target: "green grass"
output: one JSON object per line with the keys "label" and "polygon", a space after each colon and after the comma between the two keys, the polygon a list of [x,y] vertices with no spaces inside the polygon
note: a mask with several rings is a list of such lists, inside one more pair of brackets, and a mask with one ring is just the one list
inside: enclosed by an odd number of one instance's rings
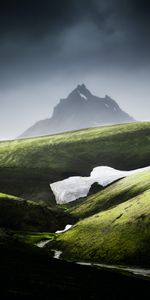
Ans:
{"label": "green grass", "polygon": [[38,204],[32,201],[22,199],[1,193],[0,196],[0,227],[2,227],[13,230],[27,231],[42,232],[48,231],[50,232],[54,232],[58,229],[63,229],[68,224],[72,224],[75,222],[75,218],[71,216],[58,207],[53,208]]}
{"label": "green grass", "polygon": [[[82,201],[77,201],[76,204],[66,205],[66,210],[55,205],[54,197],[49,187],[49,183],[74,175],[88,176],[92,169],[99,165],[105,165],[124,170],[128,170],[150,165],[150,122],[135,123],[95,128],[38,138],[5,142],[0,142],[0,192],[0,232],[4,227],[6,232],[2,238],[3,242],[8,234],[8,248],[11,252],[11,243],[18,244],[21,251],[26,247],[30,246],[34,249],[33,245],[47,239],[52,241],[51,245],[63,251],[64,258],[75,260],[115,264],[150,266],[150,170],[121,180]],[[77,222],[70,230],[60,235],[55,235],[54,232],[59,229],[64,229],[66,224],[73,224]],[[34,257],[31,250],[31,262]]]}
{"label": "green grass", "polygon": [[28,243],[29,244],[34,245],[40,242],[41,241],[48,240],[53,241],[55,237],[55,234],[54,233],[44,232],[21,232],[23,231],[19,232],[16,231],[11,233],[11,234],[13,237],[13,238],[18,240],[22,242]]}
{"label": "green grass", "polygon": [[10,142],[0,142],[0,189],[2,192],[25,198],[34,200],[39,202],[43,201],[49,205],[54,205],[54,198],[49,187],[49,183],[60,180],[72,175],[79,175],[87,176],[94,167],[100,165],[106,165],[120,169],[132,169],[146,166],[150,164],[149,150],[150,146],[150,122],[142,122],[140,123],[135,123],[95,128],[42,137],[31,139],[8,141]]}
{"label": "green grass", "polygon": [[19,198],[12,195],[8,195],[3,193],[0,193],[0,200],[4,198],[6,199],[13,200],[19,200],[17,201],[21,200]]}
{"label": "green grass", "polygon": [[[55,246],[63,251],[63,256],[68,259],[113,264],[144,266],[149,267],[150,265],[150,188],[148,182],[148,176],[150,179],[150,172],[146,174],[138,174],[140,180],[140,175],[144,183],[144,177],[147,181],[144,186],[141,185],[137,193],[137,185],[138,180],[137,176],[134,176],[136,184],[131,184],[131,190],[127,190],[130,195],[129,199],[124,202],[114,206],[104,211],[95,214],[82,220],[75,225],[67,232],[57,237]],[[96,200],[95,205],[98,205],[98,197],[99,199],[99,205],[103,201],[104,203],[104,194],[101,199],[101,193],[96,195]],[[119,183],[121,187],[129,184],[129,177],[128,179],[124,179]],[[111,186],[112,194],[113,194],[117,187],[117,183]],[[107,193],[108,191],[105,194],[105,202],[109,201],[107,195],[112,195]],[[134,193],[138,195],[133,197]],[[131,181],[133,182],[133,177]]]}
{"label": "green grass", "polygon": [[136,196],[149,189],[150,189],[150,169],[139,174],[136,174],[120,180],[116,182],[105,188],[101,191],[84,199],[84,202],[81,198],[81,203],[78,201],[73,202],[70,204],[66,205],[66,207],[68,206],[67,211],[72,214],[72,215],[82,219],[83,218],[90,216],[101,211],[106,210],[110,208],[128,200]]}
{"label": "green grass", "polygon": [[[149,136],[150,130],[150,122],[144,123],[135,123],[120,125],[101,127],[84,130],[80,130],[75,132],[71,132],[39,138],[12,141],[8,142],[0,142],[0,167],[18,167],[47,169],[48,168],[54,170],[54,174],[58,170],[63,172],[72,171],[72,165],[74,165],[74,169],[82,171],[82,166],[75,166],[76,162],[75,161],[85,163],[82,160],[82,155],[85,154],[85,160],[89,159],[89,166],[92,159],[94,163],[95,154],[102,154],[105,159],[105,148],[112,145],[112,149],[107,148],[107,154],[111,153],[108,159],[112,158],[112,154],[114,154],[115,142],[122,142],[120,145],[116,144],[116,148],[120,150],[116,155],[126,152],[133,156],[131,149],[136,150],[133,141],[136,141],[136,146],[140,146],[144,144],[144,153],[148,147],[148,143],[145,142],[150,140]],[[138,157],[143,155],[137,149]],[[128,140],[133,137],[132,143]],[[103,149],[99,149],[99,146],[103,146]],[[71,170],[69,167],[69,162],[71,165]],[[137,162],[137,158],[133,160]],[[74,162],[71,161],[74,157]],[[90,148],[86,147],[90,145]],[[79,157],[76,157],[78,153]],[[99,158],[100,162],[102,158]],[[103,159],[103,165],[105,162]]]}

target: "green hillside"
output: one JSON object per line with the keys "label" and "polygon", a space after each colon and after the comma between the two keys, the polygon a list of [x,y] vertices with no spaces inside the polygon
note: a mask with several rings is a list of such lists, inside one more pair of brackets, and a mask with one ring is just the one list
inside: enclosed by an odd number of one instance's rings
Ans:
{"label": "green hillside", "polygon": [[[150,172],[144,172],[144,174],[138,174],[139,180],[143,181],[143,188],[142,185],[138,188],[138,180],[137,175],[132,178],[131,191],[129,185],[129,178],[121,180],[120,183],[116,183],[110,187],[114,196],[118,185],[120,188],[120,200],[122,195],[121,186],[123,187],[123,198],[125,194],[125,186],[127,183],[127,188],[128,200],[126,201],[122,199],[123,203],[116,205],[118,203],[119,189],[116,195],[116,204],[115,202],[115,198],[110,198],[109,187],[105,193],[105,200],[103,191],[92,198],[94,203],[91,209],[89,209],[88,213],[93,214],[94,204],[96,207],[96,211],[100,210],[100,212],[82,220],[75,225],[67,232],[58,236],[56,242],[55,246],[62,250],[63,250],[63,256],[70,259],[82,261],[91,261],[103,263],[145,266],[150,266],[150,201]],[[101,212],[102,209],[101,203],[102,201],[104,206],[104,200],[106,203],[107,210]],[[88,208],[88,205],[83,208],[81,204],[81,210],[78,208],[78,214],[85,212],[85,207]],[[144,185],[144,178],[147,181]],[[135,186],[133,183],[135,178]],[[134,198],[133,195],[137,195]],[[110,206],[108,204],[110,200]],[[91,199],[86,202],[91,201]]]}
{"label": "green hillside", "polygon": [[74,223],[75,219],[69,215],[59,208],[54,208],[43,206],[31,201],[25,200],[15,197],[4,194],[0,194],[0,227],[6,228],[9,230],[36,231],[35,232],[41,231],[45,231],[54,232],[59,229],[64,229],[65,225],[69,223]]}
{"label": "green hillside", "polygon": [[80,175],[87,176],[94,167],[100,165],[106,165],[120,169],[132,169],[149,165],[150,163],[149,151],[150,147],[150,122],[142,122],[140,123],[135,123],[95,128],[44,137],[38,138],[5,142],[0,142],[0,190],[4,193],[12,194],[16,196],[37,201],[43,201],[50,205],[55,203],[54,197],[51,192],[48,183],[60,180],[72,175]]}
{"label": "green hillside", "polygon": [[149,189],[150,189],[150,169],[139,174],[137,174],[127,177],[116,182],[105,188],[101,191],[84,199],[80,201],[76,201],[65,205],[69,207],[68,212],[75,216],[79,218],[84,218],[92,215],[101,211],[109,209],[114,206],[118,204],[126,201],[136,196]]}

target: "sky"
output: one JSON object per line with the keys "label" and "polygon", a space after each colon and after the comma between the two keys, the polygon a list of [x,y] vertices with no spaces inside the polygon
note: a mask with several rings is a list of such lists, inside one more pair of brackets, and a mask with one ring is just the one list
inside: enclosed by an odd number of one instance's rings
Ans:
{"label": "sky", "polygon": [[49,0],[6,0],[0,2],[0,139],[13,139],[19,135],[38,120],[51,117],[53,109],[60,99],[65,97],[79,84],[84,83],[93,94],[102,97],[107,94],[117,101],[121,108],[138,120],[150,120],[150,1],[146,0]]}

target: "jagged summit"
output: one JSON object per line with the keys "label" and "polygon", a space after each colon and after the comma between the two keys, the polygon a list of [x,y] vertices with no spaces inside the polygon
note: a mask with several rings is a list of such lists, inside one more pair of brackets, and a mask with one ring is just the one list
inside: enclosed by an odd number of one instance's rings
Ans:
{"label": "jagged summit", "polygon": [[90,92],[85,85],[86,84],[80,84],[82,85],[77,85],[76,90],[77,90],[82,93],[83,93],[83,94],[87,92],[90,93]]}
{"label": "jagged summit", "polygon": [[76,87],[68,96],[68,98],[60,99],[59,103],[55,106],[51,118],[44,120],[38,122],[31,127],[20,136],[21,138],[28,137],[40,136],[72,130],[103,125],[112,124],[131,122],[135,120],[121,109],[117,103],[117,102],[107,95],[103,98],[98,97],[92,94],[87,88],[84,83]]}
{"label": "jagged summit", "polygon": [[80,84],[82,85],[77,85],[77,87],[69,94],[68,98],[73,97],[71,96],[75,96],[79,98],[83,98],[85,100],[89,100],[92,95],[91,93],[84,84]]}
{"label": "jagged summit", "polygon": [[93,95],[91,93],[83,83],[82,85],[78,85],[76,89],[77,89],[80,94],[82,95],[82,94],[88,97],[88,96]]}

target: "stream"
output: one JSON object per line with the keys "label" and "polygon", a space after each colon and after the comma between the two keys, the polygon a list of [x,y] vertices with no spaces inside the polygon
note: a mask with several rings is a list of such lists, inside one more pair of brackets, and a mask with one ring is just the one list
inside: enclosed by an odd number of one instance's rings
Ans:
{"label": "stream", "polygon": [[[91,263],[79,261],[75,261],[74,263],[85,266],[95,267],[99,267],[101,269],[110,269],[116,271],[122,272],[123,271],[127,273],[127,274],[132,273],[130,274],[141,276],[139,277],[149,278],[150,280],[150,271],[149,269],[145,269],[135,268],[121,266],[111,265],[96,263]],[[57,250],[53,250],[54,253],[53,258],[60,259],[62,252],[62,251]]]}
{"label": "stream", "polygon": [[77,262],[76,262],[77,264],[90,266],[94,267],[98,267],[102,269],[108,269],[120,271],[125,271],[126,273],[130,273],[134,275],[138,275],[142,277],[146,277],[150,279],[150,270],[148,269],[133,268],[129,267],[125,267],[121,266],[111,265],[96,263]]}
{"label": "stream", "polygon": [[[130,274],[144,278],[150,279],[150,270],[148,269],[137,268],[127,267],[121,266],[111,265],[96,263],[91,263],[80,261],[75,261],[74,263],[91,267],[97,267],[101,269],[101,270],[105,270],[110,269],[115,271],[124,272],[129,275]],[[62,252],[63,251],[57,250],[52,249],[53,254],[53,258],[60,260],[61,260],[61,256]],[[37,245],[38,247],[43,248],[49,241],[49,240],[47,241],[39,242]]]}
{"label": "stream", "polygon": [[[120,266],[103,264],[97,263],[92,263],[80,261],[75,261],[74,263],[91,267],[97,267],[101,269],[102,270],[108,270],[106,269],[122,272],[124,272],[129,275],[130,274],[144,278],[150,279],[150,269],[135,268],[129,267]],[[62,260],[61,259],[61,257],[62,251],[54,249],[51,249],[53,253],[53,258]],[[43,240],[45,241],[41,241],[35,245],[39,247],[42,248],[47,244],[49,243],[49,240]],[[56,231],[56,233],[60,234],[68,230],[73,226],[71,225],[65,225],[67,226],[63,229],[65,230]]]}

